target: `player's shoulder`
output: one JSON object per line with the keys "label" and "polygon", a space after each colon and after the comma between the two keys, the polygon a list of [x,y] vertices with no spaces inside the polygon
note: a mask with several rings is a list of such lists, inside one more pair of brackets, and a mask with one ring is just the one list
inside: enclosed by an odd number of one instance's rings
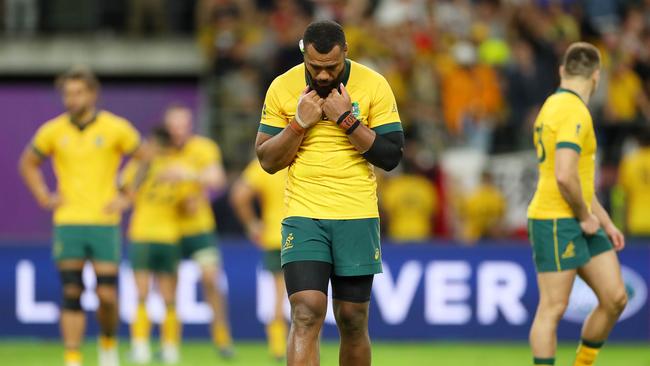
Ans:
{"label": "player's shoulder", "polygon": [[589,113],[588,109],[585,104],[583,100],[576,94],[572,92],[559,90],[553,94],[548,98],[548,102],[561,109],[565,111],[575,112],[582,113]]}
{"label": "player's shoulder", "polygon": [[350,67],[350,77],[362,79],[364,83],[370,83],[377,84],[387,82],[384,76],[375,70],[370,67],[355,61],[349,59]]}
{"label": "player's shoulder", "polygon": [[70,126],[71,124],[68,113],[63,113],[59,115],[46,121],[40,125],[38,129],[41,133],[43,132],[52,133],[56,133],[56,131],[61,131]]}
{"label": "player's shoulder", "polygon": [[131,122],[125,118],[117,115],[109,111],[105,110],[100,110],[97,114],[96,118],[104,123],[109,124],[113,126],[117,126],[121,127],[126,126],[132,126]]}
{"label": "player's shoulder", "polygon": [[277,76],[270,85],[269,89],[278,90],[285,90],[298,89],[301,91],[303,90],[306,84],[305,75],[305,67],[303,62],[299,64],[294,66],[285,72]]}
{"label": "player's shoulder", "polygon": [[189,140],[187,144],[191,147],[198,148],[213,148],[218,146],[217,143],[213,140],[207,137],[200,135],[194,134]]}

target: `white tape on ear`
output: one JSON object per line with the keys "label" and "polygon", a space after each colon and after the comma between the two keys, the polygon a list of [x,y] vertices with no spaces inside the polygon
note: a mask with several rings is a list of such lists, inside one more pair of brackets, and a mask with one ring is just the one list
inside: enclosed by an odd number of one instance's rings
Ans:
{"label": "white tape on ear", "polygon": [[300,51],[302,52],[300,53],[305,53],[305,49],[303,39],[300,39],[299,43],[298,43]]}

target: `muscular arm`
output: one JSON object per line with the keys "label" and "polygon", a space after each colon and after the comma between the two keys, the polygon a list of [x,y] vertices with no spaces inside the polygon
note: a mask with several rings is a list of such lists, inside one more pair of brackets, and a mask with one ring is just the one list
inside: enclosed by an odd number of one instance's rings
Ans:
{"label": "muscular arm", "polygon": [[305,131],[299,131],[291,127],[291,123],[280,132],[274,136],[261,132],[258,132],[255,143],[257,156],[263,169],[268,173],[272,174],[283,169],[291,164],[295,157],[305,135]]}
{"label": "muscular arm", "polygon": [[577,219],[581,221],[585,220],[589,215],[589,210],[583,198],[578,169],[579,154],[574,150],[567,148],[561,148],[556,150],[555,159],[555,175],[560,192],[562,196],[569,205]]}
{"label": "muscular arm", "polygon": [[49,203],[51,195],[50,191],[45,182],[40,167],[43,161],[39,155],[35,152],[31,146],[27,146],[21,155],[19,162],[19,171],[24,182],[39,205],[46,208]]}

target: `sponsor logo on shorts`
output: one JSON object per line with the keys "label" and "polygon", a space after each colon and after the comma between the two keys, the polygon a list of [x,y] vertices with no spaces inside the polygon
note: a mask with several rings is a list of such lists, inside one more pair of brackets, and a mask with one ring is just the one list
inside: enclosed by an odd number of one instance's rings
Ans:
{"label": "sponsor logo on shorts", "polygon": [[377,248],[375,249],[374,258],[376,261],[379,260],[380,256],[380,252],[379,248]]}
{"label": "sponsor logo on shorts", "polygon": [[283,245],[282,250],[287,250],[293,248],[293,243],[294,237],[293,233],[289,233]]}
{"label": "sponsor logo on shorts", "polygon": [[561,256],[562,259],[567,259],[575,257],[575,247],[573,242],[569,242],[565,250]]}

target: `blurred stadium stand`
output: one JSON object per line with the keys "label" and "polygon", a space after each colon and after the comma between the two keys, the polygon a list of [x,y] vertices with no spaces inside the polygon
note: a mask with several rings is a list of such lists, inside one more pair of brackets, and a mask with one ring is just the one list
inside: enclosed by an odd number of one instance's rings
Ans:
{"label": "blurred stadium stand", "polygon": [[[557,66],[564,48],[573,41],[584,40],[596,43],[603,53],[603,84],[591,103],[601,147],[598,192],[605,205],[612,210],[620,224],[625,223],[625,199],[617,188],[618,165],[623,155],[637,148],[632,136],[650,120],[650,3],[642,1],[609,0],[597,1],[523,1],[501,0],[459,1],[391,0],[332,1],[265,0],[198,0],[192,1],[138,0],[103,1],[93,0],[2,0],[1,7],[0,86],[10,95],[13,88],[39,84],[44,94],[55,74],[74,64],[87,64],[98,72],[105,86],[104,105],[122,113],[143,130],[157,119],[165,104],[179,96],[173,93],[157,99],[150,94],[152,87],[162,94],[178,86],[195,90],[190,100],[197,113],[199,130],[220,142],[229,174],[233,179],[249,159],[265,89],[274,77],[302,60],[296,45],[307,23],[314,19],[334,19],[344,24],[350,48],[349,56],[380,71],[392,83],[410,145],[405,158],[414,173],[428,178],[434,187],[436,206],[431,215],[430,236],[442,238],[461,238],[465,226],[462,205],[478,184],[482,172],[488,171],[507,201],[501,229],[482,232],[484,237],[524,238],[526,205],[534,187],[535,165],[532,152],[531,127],[537,109],[557,85]],[[30,120],[19,121],[23,137],[57,110],[55,91],[50,90],[48,113],[33,113]],[[240,233],[225,201],[217,199],[216,205],[223,233]],[[110,90],[119,84],[118,93],[139,101],[125,106]],[[398,171],[381,178],[387,183]],[[30,201],[11,202],[29,206]],[[21,233],[0,233],[4,237]]]}

